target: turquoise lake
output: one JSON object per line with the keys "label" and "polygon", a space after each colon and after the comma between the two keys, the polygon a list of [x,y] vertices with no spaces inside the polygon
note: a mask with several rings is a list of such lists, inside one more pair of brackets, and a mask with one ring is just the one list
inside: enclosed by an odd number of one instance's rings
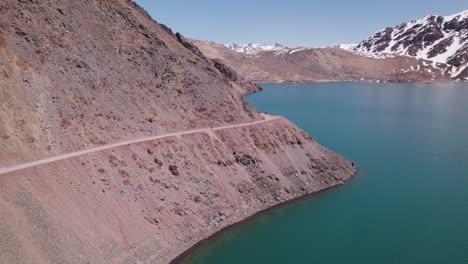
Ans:
{"label": "turquoise lake", "polygon": [[354,161],[360,172],[346,185],[271,211],[225,233],[201,248],[182,262],[193,264],[305,263],[332,264],[354,263],[379,264],[393,263],[404,264],[431,263],[468,264],[468,84],[459,83],[441,84],[382,84],[360,83],[319,83],[315,84],[263,84],[264,92],[248,96],[249,101],[260,111],[285,116],[307,132],[321,144]]}

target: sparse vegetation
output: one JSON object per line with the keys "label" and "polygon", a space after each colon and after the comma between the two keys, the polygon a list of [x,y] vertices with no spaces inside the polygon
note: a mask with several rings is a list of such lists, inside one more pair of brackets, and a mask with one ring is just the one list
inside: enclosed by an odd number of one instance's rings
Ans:
{"label": "sparse vegetation", "polygon": [[162,161],[158,160],[160,159],[155,158],[154,161],[154,163],[158,165],[159,167],[160,168],[161,168],[163,164]]}
{"label": "sparse vegetation", "polygon": [[170,165],[169,167],[169,171],[173,174],[171,175],[178,176],[179,176],[179,172],[177,166],[175,165]]}
{"label": "sparse vegetation", "polygon": [[67,128],[71,125],[71,122],[69,118],[63,118],[61,124],[62,127],[66,129]]}
{"label": "sparse vegetation", "polygon": [[1,34],[0,37],[0,48],[5,46],[5,41],[3,37],[2,36]]}
{"label": "sparse vegetation", "polygon": [[119,169],[119,174],[123,177],[128,178],[129,177],[129,173],[125,170],[121,169],[120,171]]}

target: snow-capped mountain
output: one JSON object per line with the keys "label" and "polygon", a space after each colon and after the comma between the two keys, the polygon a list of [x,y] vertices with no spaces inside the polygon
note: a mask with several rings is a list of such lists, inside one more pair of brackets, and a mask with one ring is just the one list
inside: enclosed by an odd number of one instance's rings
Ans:
{"label": "snow-capped mountain", "polygon": [[318,48],[292,48],[278,44],[220,44],[201,41],[196,41],[198,48],[209,57],[219,59],[240,73],[249,80],[257,82],[281,82],[285,81],[296,82],[323,80],[379,81],[390,82],[423,82],[457,80],[463,80],[468,81],[468,10],[449,16],[429,16],[393,27],[386,28],[377,32],[367,39],[358,44],[339,44]]}
{"label": "snow-capped mountain", "polygon": [[452,66],[450,73],[452,77],[456,77],[466,70],[468,71],[468,9],[463,12],[449,16],[427,16],[421,19],[401,24],[395,27],[386,28],[377,32],[368,39],[362,42],[355,47],[344,46],[342,48],[356,52],[364,55],[376,57],[383,57],[387,55],[400,55],[433,61],[435,63],[445,63]]}
{"label": "snow-capped mountain", "polygon": [[247,56],[256,56],[263,53],[271,53],[275,55],[284,55],[293,53],[304,49],[306,48],[290,48],[277,43],[271,44],[257,44],[253,43],[243,44],[236,44],[233,43],[229,44],[224,44],[224,46],[233,50],[239,53],[245,54]]}
{"label": "snow-capped mountain", "polygon": [[335,48],[339,48],[350,51],[355,51],[357,44],[334,44],[336,45],[328,46],[324,47],[324,48],[331,47]]}

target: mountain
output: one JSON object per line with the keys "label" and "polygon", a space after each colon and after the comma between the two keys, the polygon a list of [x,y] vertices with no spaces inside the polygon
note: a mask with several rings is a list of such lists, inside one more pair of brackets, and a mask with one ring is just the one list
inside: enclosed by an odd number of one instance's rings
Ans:
{"label": "mountain", "polygon": [[[174,34],[166,27],[152,23],[148,15],[127,1],[115,1],[115,7],[109,4],[96,4],[92,1],[82,4],[61,0],[55,9],[44,1],[38,1],[37,5],[14,1],[4,1],[0,2],[1,22],[0,41],[2,64],[0,72],[2,87],[2,110],[0,114],[0,165],[10,165],[122,140],[197,127],[249,121],[260,116],[246,102],[239,93],[247,92],[240,86],[233,87],[227,78],[220,73],[221,65],[215,64],[205,57],[179,34]],[[100,19],[105,27],[99,27]],[[207,89],[213,85],[218,89]]]}
{"label": "mountain", "polygon": [[331,46],[331,47],[343,49],[349,51],[355,51],[357,44],[338,44]]}
{"label": "mountain", "polygon": [[208,58],[184,36],[155,21],[139,6],[128,0],[85,1],[65,0],[1,0],[0,8],[0,263],[48,264],[55,263],[167,263],[195,244],[224,228],[277,204],[343,183],[355,172],[354,164],[318,144],[306,133],[285,119],[260,114],[244,99],[243,94],[258,91],[258,86],[248,82],[222,61]]}
{"label": "mountain", "polygon": [[359,44],[338,44],[333,46],[321,48],[292,48],[277,44],[229,44],[225,45],[199,40],[191,40],[195,45],[209,57],[218,59],[240,73],[248,80],[256,82],[299,82],[322,81],[354,81],[399,82],[431,82],[457,80],[468,80],[468,10],[457,14],[449,16],[428,16],[422,19],[401,24],[395,27],[381,30]]}
{"label": "mountain", "polygon": [[468,77],[468,9],[460,13],[448,16],[427,16],[421,19],[386,28],[379,31],[353,48],[348,49],[367,56],[375,56],[380,57],[388,55],[397,55],[413,57],[419,59],[429,60],[434,63],[447,64],[450,68],[448,71],[451,77],[456,79],[464,77]]}
{"label": "mountain", "polygon": [[247,44],[236,44],[232,43],[230,44],[225,44],[224,46],[235,51],[239,53],[245,54],[247,56],[258,56],[262,54],[270,53],[274,55],[282,55],[291,54],[298,51],[304,50],[306,48],[290,48],[277,43],[271,44],[255,44],[251,43]]}
{"label": "mountain", "polygon": [[[281,51],[264,48],[254,53],[244,48],[232,48],[239,46],[231,45],[227,46],[211,42],[196,40],[191,40],[206,56],[218,59],[238,72],[248,80],[256,82],[299,82],[332,81],[338,80],[345,81],[417,82],[426,81],[444,81],[448,78],[444,69],[435,67],[430,61],[416,59],[405,56],[388,56],[384,59],[361,55],[355,52],[344,50],[344,46],[339,46],[320,48],[289,48],[282,46]],[[347,49],[352,49],[353,45],[347,45]]]}

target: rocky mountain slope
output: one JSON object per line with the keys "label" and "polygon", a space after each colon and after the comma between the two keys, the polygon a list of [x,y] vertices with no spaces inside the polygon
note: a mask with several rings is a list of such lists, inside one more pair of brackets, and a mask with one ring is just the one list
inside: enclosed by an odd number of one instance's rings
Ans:
{"label": "rocky mountain slope", "polygon": [[[208,58],[180,34],[174,34],[168,27],[156,23],[138,6],[129,0],[91,1],[55,0],[3,0],[0,4],[0,263],[166,263],[202,239],[229,225],[271,206],[306,194],[341,184],[356,171],[353,164],[321,146],[303,131],[284,119],[274,119],[259,123],[250,123],[264,118],[243,99],[242,94],[258,90],[257,86],[247,82],[222,61]],[[120,145],[19,170],[1,171],[10,166],[120,142],[180,131],[231,125],[246,124],[242,127],[215,129]]]}
{"label": "rocky mountain slope", "polygon": [[401,24],[397,26],[386,28],[375,33],[368,39],[362,42],[358,45],[349,49],[360,54],[371,56],[381,57],[391,55],[402,55],[431,61],[435,63],[447,64],[450,66],[449,73],[452,78],[459,78],[468,77],[468,9],[460,13],[448,16],[427,16],[421,19]]}
{"label": "rocky mountain slope", "polygon": [[198,40],[192,40],[207,56],[219,59],[239,72],[249,80],[257,82],[297,82],[320,81],[355,81],[400,82],[430,82],[456,80],[468,80],[468,10],[461,13],[449,16],[428,16],[422,19],[379,31],[368,39],[358,44],[339,44],[331,47],[319,48],[291,48],[276,44],[271,45],[251,44],[232,44],[224,45]]}
{"label": "rocky mountain slope", "polygon": [[[206,58],[180,35],[175,35],[162,25],[148,25],[149,17],[141,10],[124,6],[120,2],[96,4],[92,1],[84,3],[58,2],[54,9],[48,1],[39,1],[34,5],[24,1],[1,1],[0,8],[2,15],[0,19],[0,55],[2,63],[0,73],[2,108],[0,115],[0,154],[0,166],[63,153],[120,140],[195,127],[201,127],[232,122],[248,121],[259,117],[239,94],[244,91],[240,88],[234,90],[229,80],[219,75],[220,64],[215,64]],[[89,14],[83,12],[84,7],[93,12]],[[218,87],[213,90],[206,87]]]}
{"label": "rocky mountain slope", "polygon": [[195,40],[191,41],[208,57],[218,59],[238,72],[248,80],[256,82],[296,82],[331,81],[341,80],[346,81],[412,82],[431,81],[444,81],[449,78],[443,66],[436,67],[429,61],[416,59],[404,56],[390,56],[384,59],[379,59],[365,56],[336,47],[322,48],[311,48],[285,49],[282,53],[265,49],[252,53],[248,51],[240,52],[241,50],[210,42]]}

